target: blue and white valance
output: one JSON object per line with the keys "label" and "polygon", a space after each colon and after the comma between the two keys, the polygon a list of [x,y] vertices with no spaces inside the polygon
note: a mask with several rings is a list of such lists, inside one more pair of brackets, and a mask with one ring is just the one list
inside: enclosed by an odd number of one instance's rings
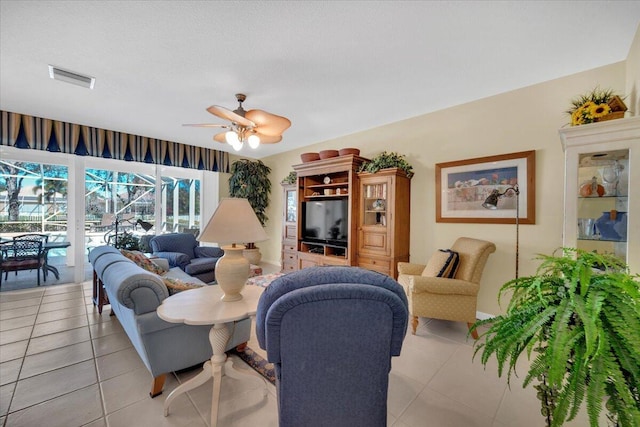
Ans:
{"label": "blue and white valance", "polygon": [[12,112],[0,111],[0,145],[10,146],[23,149],[32,149],[66,153],[84,156],[107,158],[203,170],[229,173],[229,156],[226,152],[135,135],[125,133],[30,116]]}

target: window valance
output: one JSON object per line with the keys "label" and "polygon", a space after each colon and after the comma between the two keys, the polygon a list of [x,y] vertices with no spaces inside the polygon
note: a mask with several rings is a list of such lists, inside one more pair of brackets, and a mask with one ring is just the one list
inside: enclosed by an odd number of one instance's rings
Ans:
{"label": "window valance", "polygon": [[115,159],[220,172],[229,172],[229,156],[226,152],[119,132],[25,115],[11,112],[0,111],[0,144],[23,149],[33,149],[87,156]]}

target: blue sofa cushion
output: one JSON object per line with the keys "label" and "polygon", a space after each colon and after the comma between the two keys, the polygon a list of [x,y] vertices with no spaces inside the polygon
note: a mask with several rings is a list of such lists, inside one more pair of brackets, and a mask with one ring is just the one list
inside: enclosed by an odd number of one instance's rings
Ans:
{"label": "blue sofa cushion", "polygon": [[221,248],[217,247],[205,246],[199,246],[194,249],[194,252],[197,258],[219,258],[223,256],[225,252]]}
{"label": "blue sofa cushion", "polygon": [[192,234],[184,233],[170,233],[157,236],[150,240],[151,247],[154,253],[159,252],[177,252],[182,253],[188,256],[189,260],[195,258],[194,248],[199,244],[196,239]]}
{"label": "blue sofa cushion", "polygon": [[210,272],[214,270],[218,258],[194,258],[185,268],[184,270],[187,274],[192,275],[198,275],[202,273]]}
{"label": "blue sofa cushion", "polygon": [[169,267],[178,267],[184,270],[186,266],[190,263],[191,260],[186,254],[178,252],[169,252],[163,251],[165,252],[154,252],[153,255],[167,260],[169,264]]}

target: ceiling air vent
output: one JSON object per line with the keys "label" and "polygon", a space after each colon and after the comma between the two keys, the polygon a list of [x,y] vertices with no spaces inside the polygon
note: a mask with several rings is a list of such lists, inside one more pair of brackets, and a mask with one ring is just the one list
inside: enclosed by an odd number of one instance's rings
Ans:
{"label": "ceiling air vent", "polygon": [[93,89],[95,82],[95,78],[93,77],[82,75],[72,71],[66,70],[52,65],[48,65],[50,78],[62,81],[76,85],[91,89]]}

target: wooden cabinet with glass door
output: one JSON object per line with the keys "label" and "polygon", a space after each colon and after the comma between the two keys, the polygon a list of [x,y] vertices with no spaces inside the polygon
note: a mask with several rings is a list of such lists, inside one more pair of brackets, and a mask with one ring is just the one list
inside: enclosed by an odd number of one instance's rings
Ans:
{"label": "wooden cabinet with glass door", "polygon": [[281,267],[283,272],[288,272],[297,270],[297,213],[298,205],[297,192],[298,192],[296,184],[292,184],[282,183],[284,195],[284,204],[283,221],[282,240]]}
{"label": "wooden cabinet with glass door", "polygon": [[384,170],[374,173],[362,173],[358,174],[360,183],[359,200],[358,248],[357,261],[358,266],[381,272],[395,278],[397,277],[397,263],[401,261],[409,262],[410,180],[402,170],[394,168]]}

